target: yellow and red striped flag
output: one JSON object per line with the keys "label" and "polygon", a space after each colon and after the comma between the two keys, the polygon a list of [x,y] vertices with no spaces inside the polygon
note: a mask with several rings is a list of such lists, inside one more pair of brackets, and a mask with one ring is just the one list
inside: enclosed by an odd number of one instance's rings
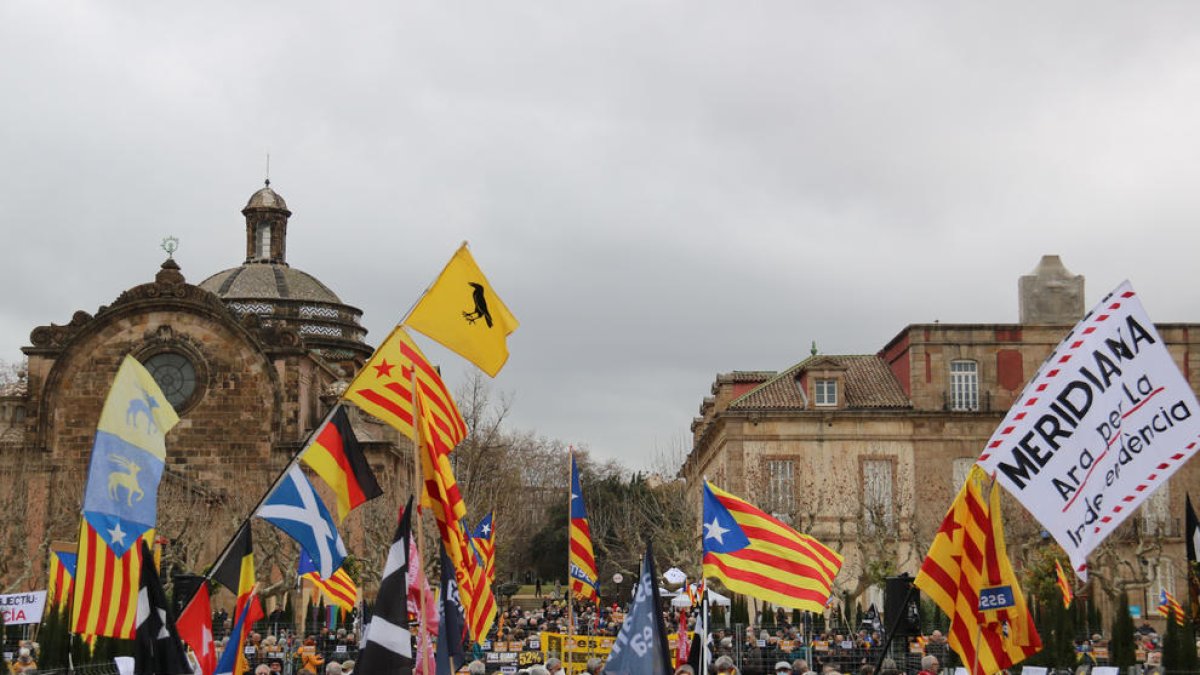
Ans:
{"label": "yellow and red striped flag", "polygon": [[54,609],[61,610],[67,606],[70,600],[76,565],[76,552],[74,546],[71,550],[59,549],[52,547],[49,553],[48,584],[47,600]]}
{"label": "yellow and red striped flag", "polygon": [[832,583],[842,565],[843,557],[814,538],[798,532],[754,506],[706,481],[703,499],[703,575],[720,578],[729,590],[749,595],[777,605],[819,613],[824,611],[830,596]]}
{"label": "yellow and red striped flag", "polygon": [[1181,626],[1185,624],[1185,614],[1184,610],[1178,601],[1174,598],[1172,594],[1168,593],[1165,588],[1160,588],[1160,602],[1157,608],[1158,613],[1162,616],[1167,617],[1173,617],[1176,623]]}
{"label": "yellow and red striped flag", "polygon": [[[403,327],[397,326],[375,353],[348,388],[344,397],[416,441],[414,422],[419,426],[420,454],[424,487],[420,503],[433,513],[446,551],[453,562],[468,626],[473,639],[482,643],[496,616],[496,607],[490,584],[482,573],[483,568],[471,543],[468,529],[464,522],[467,510],[450,462],[450,453],[468,434],[466,423],[438,372],[423,354]],[[417,396],[413,397],[415,379]]]}
{"label": "yellow and red striped flag", "polygon": [[[128,549],[123,557],[118,558],[84,517],[81,521],[71,619],[72,633],[132,639],[135,635],[136,601],[140,582],[141,558],[141,546],[134,546]],[[153,541],[154,532],[151,528],[143,536],[148,542]]]}
{"label": "yellow and red striped flag", "polygon": [[580,599],[599,602],[598,584],[599,580],[593,545],[591,540],[590,527],[575,458],[573,452],[570,457],[571,465],[570,509],[569,520],[569,562],[570,590],[573,596]]}
{"label": "yellow and red striped flag", "polygon": [[937,533],[915,582],[951,619],[949,643],[973,675],[989,675],[1008,668],[1040,650],[1041,642],[1006,551],[1000,514],[999,491],[993,487],[989,503],[981,496],[980,483],[988,477],[976,464],[972,469]]}
{"label": "yellow and red striped flag", "polygon": [[1059,561],[1056,559],[1055,563],[1056,573],[1056,583],[1062,594],[1064,608],[1069,608],[1073,598],[1073,593],[1071,585],[1064,572]]}
{"label": "yellow and red striped flag", "polygon": [[472,538],[479,552],[484,564],[484,571],[489,583],[495,585],[495,537],[493,512],[489,512],[480,522],[472,534]]}
{"label": "yellow and red striped flag", "polygon": [[317,589],[321,591],[328,600],[347,612],[352,611],[357,604],[359,590],[343,566],[338,568],[328,580],[322,578],[314,563],[305,551],[301,548],[298,569],[298,574],[301,578],[310,582]]}

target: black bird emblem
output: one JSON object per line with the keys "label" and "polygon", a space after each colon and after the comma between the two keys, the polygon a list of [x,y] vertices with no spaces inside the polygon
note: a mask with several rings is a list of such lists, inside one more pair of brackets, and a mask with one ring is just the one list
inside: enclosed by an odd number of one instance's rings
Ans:
{"label": "black bird emblem", "polygon": [[483,318],[489,328],[493,327],[493,321],[487,306],[484,287],[480,284],[473,282],[467,282],[473,289],[472,295],[474,303],[474,312],[463,312],[463,316],[467,320],[469,324],[474,324],[476,320]]}

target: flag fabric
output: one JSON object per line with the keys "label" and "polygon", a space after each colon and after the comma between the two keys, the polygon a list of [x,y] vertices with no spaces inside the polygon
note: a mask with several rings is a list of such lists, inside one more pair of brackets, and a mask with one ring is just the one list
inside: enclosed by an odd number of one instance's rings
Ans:
{"label": "flag fabric", "polygon": [[1000,513],[999,490],[992,488],[990,500],[984,501],[979,486],[987,477],[977,464],[971,470],[936,535],[914,583],[951,618],[949,643],[974,675],[988,675],[1008,668],[1040,650],[1041,642],[1007,554]]}
{"label": "flag fabric", "polygon": [[[86,519],[81,519],[71,612],[71,631],[79,634],[134,639],[135,617],[141,567],[141,547],[132,548],[122,557],[117,557]],[[154,530],[143,533],[144,538],[153,539]]]}
{"label": "flag fabric", "polygon": [[1073,598],[1073,593],[1071,583],[1067,578],[1061,566],[1060,562],[1056,559],[1055,563],[1056,575],[1056,583],[1062,594],[1064,608],[1069,608]]}
{"label": "flag fabric", "polygon": [[76,552],[51,549],[49,553],[48,583],[47,600],[54,609],[61,610],[67,606],[70,600],[77,558]]}
{"label": "flag fabric", "polygon": [[576,598],[599,602],[599,578],[591,539],[590,528],[576,461],[573,452],[570,457],[571,467],[569,542],[570,593]]}
{"label": "flag fabric", "polygon": [[641,565],[638,583],[629,612],[615,640],[610,654],[605,665],[604,672],[616,675],[664,675],[672,673],[670,653],[660,604],[656,573],[654,565],[652,548],[649,544]]}
{"label": "flag fabric", "polygon": [[192,669],[181,641],[151,553],[147,544],[142,540],[142,564],[136,616],[135,645],[135,674],[140,675],[192,675]]}
{"label": "flag fabric", "polygon": [[208,583],[201,583],[195,594],[181,613],[176,623],[177,630],[181,639],[190,647],[201,670],[202,675],[214,675],[217,661],[212,629],[212,612]]}
{"label": "flag fabric", "polygon": [[413,388],[414,378],[421,397],[421,404],[434,419],[433,427],[439,434],[439,439],[448,452],[467,435],[466,425],[451,395],[434,366],[428,361],[404,328],[398,325],[374,353],[345,391],[343,397],[415,441]]}
{"label": "flag fabric", "polygon": [[83,505],[83,515],[118,558],[137,545],[138,538],[155,526],[157,490],[165,462],[165,435],[178,421],[178,417],[150,373],[135,359],[127,354],[118,370],[101,412],[93,447]]}
{"label": "flag fabric", "polygon": [[690,652],[690,645],[688,637],[687,622],[687,610],[680,610],[678,631],[676,643],[677,649],[675,663],[677,665],[688,663]]}
{"label": "flag fabric", "polygon": [[329,419],[315,436],[312,442],[301,454],[301,459],[321,477],[337,496],[338,522],[342,522],[352,509],[383,494],[375,476],[351,427],[350,421],[344,407],[339,404]]}
{"label": "flag fabric", "polygon": [[293,464],[259,509],[256,515],[268,521],[295,539],[309,555],[322,578],[329,579],[340,566],[347,554],[345,545],[330,514],[299,465]]}
{"label": "flag fabric", "polygon": [[686,593],[692,607],[699,607],[705,591],[703,579],[686,586]]}
{"label": "flag fabric", "polygon": [[823,612],[831,594],[831,586],[843,562],[843,557],[812,537],[798,532],[742,499],[724,491],[706,481],[703,502],[703,575],[721,579],[727,588],[778,605],[819,613]]}
{"label": "flag fabric", "polygon": [[225,649],[216,668],[218,675],[229,673],[241,674],[247,672],[248,664],[242,651],[242,647],[253,623],[266,616],[257,595],[256,575],[253,552],[252,532],[250,522],[246,520],[241,527],[223,559],[216,562],[211,577],[237,595],[234,614],[235,621]]}
{"label": "flag fabric", "polygon": [[493,520],[494,512],[489,512],[480,522],[472,534],[473,541],[483,561],[484,567],[484,574],[490,584],[495,585],[495,538]]}
{"label": "flag fabric", "polygon": [[1174,619],[1177,624],[1181,626],[1185,624],[1185,613],[1183,608],[1173,595],[1167,592],[1165,588],[1161,588],[1159,603],[1157,610],[1161,616]]}
{"label": "flag fabric", "polygon": [[376,600],[374,614],[366,628],[363,645],[356,669],[364,673],[410,674],[413,668],[412,637],[408,624],[407,601],[407,570],[409,563],[408,553],[411,539],[411,525],[413,501],[411,497],[400,518],[384,567]]}
{"label": "flag fabric", "polygon": [[707,593],[702,580],[696,584],[689,586],[689,594],[693,587],[699,587],[700,594],[698,599],[694,600],[694,606],[699,608],[696,619],[693,641],[689,648],[688,664],[692,666],[694,673],[700,673],[704,664],[712,664],[712,640],[708,629],[709,625],[709,606]]}
{"label": "flag fabric", "polygon": [[226,646],[220,657],[215,670],[216,675],[242,675],[250,671],[249,665],[244,652],[245,639],[254,623],[264,617],[256,586],[252,587],[246,596],[244,605],[239,597],[239,603],[235,611],[235,620]]}
{"label": "flag fabric", "polygon": [[409,563],[406,577],[407,587],[407,610],[410,616],[416,616],[419,624],[414,671],[415,675],[434,675],[436,668],[435,662],[436,640],[439,628],[439,613],[434,593],[425,575],[423,562],[415,537],[409,540]]}
{"label": "flag fabric", "polygon": [[1194,619],[1200,620],[1200,522],[1190,500],[1190,495],[1186,495],[1186,512],[1185,516],[1188,578],[1189,583],[1190,607]]}
{"label": "flag fabric", "polygon": [[437,675],[452,675],[467,661],[463,643],[466,634],[465,617],[453,563],[445,550],[444,545],[440,545],[440,559],[441,575],[439,593],[441,600],[439,604],[439,628],[436,651]]}
{"label": "flag fabric", "polygon": [[352,611],[357,604],[359,589],[344,568],[339,567],[328,580],[321,577],[316,567],[306,552],[301,548],[299,558],[298,575],[301,579],[309,581],[312,585],[322,593],[329,602],[347,612]]}
{"label": "flag fabric", "polygon": [[496,376],[508,359],[507,336],[517,329],[519,323],[498,296],[475,262],[465,242],[453,256],[434,283],[418,302],[404,323],[470,361],[492,377]]}

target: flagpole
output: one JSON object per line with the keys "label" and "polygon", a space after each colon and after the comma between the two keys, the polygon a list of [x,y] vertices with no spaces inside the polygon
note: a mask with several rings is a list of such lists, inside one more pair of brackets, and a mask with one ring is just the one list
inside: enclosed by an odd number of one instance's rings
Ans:
{"label": "flagpole", "polygon": [[[413,367],[411,373],[410,390],[412,395],[413,409],[413,429],[414,433],[413,442],[413,481],[414,493],[419,495],[412,508],[418,511],[413,514],[417,527],[417,543],[418,555],[423,566],[425,561],[424,548],[423,521],[419,516],[420,492],[416,489],[423,484],[422,479],[423,473],[421,466],[422,418],[420,398],[418,391],[417,368]],[[425,637],[427,628],[426,601],[424,590],[418,584],[418,624],[421,637]],[[425,666],[421,671],[427,671],[429,666],[424,653],[419,655],[420,662]],[[421,648],[422,640],[419,636],[417,643],[419,651]],[[424,576],[424,568],[421,572]]]}
{"label": "flagpole", "polygon": [[573,445],[569,447],[570,468],[568,474],[568,507],[567,511],[568,521],[567,552],[568,576],[564,594],[567,604],[568,623],[567,632],[567,639],[564,643],[562,656],[565,661],[567,647],[573,640],[574,625],[573,612],[573,601],[571,567],[571,539],[572,509],[574,496],[573,491],[573,478],[575,469]]}
{"label": "flagpole", "polygon": [[[248,526],[250,521],[273,492],[282,482],[290,470],[299,460],[304,451],[308,448],[316,434],[330,421],[337,410],[343,404],[340,398],[330,409],[319,424],[314,427],[306,436],[299,449],[293,456],[250,512],[242,521],[243,525]],[[212,575],[219,569],[229,554],[241,530],[241,525],[236,530],[204,577],[206,583],[212,579]],[[198,585],[183,605],[187,605],[198,590]]]}
{"label": "flagpole", "polygon": [[[968,675],[974,675],[978,671],[980,656],[979,649],[982,638],[982,628],[983,624],[980,620],[977,624],[977,629],[974,644],[974,654],[972,670]],[[990,504],[990,500],[992,492],[995,488],[996,480],[996,475],[992,473],[987,492],[988,493],[986,501]],[[989,526],[994,528],[993,514],[989,510],[988,517]]]}

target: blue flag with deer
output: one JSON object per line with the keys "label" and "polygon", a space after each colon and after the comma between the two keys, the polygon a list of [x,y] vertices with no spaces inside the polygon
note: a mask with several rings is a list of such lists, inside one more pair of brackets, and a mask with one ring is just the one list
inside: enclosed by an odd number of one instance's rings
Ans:
{"label": "blue flag with deer", "polygon": [[165,461],[165,435],[178,421],[178,416],[149,372],[134,358],[126,356],[117,373],[100,416],[93,448],[83,506],[84,516],[117,557],[122,557],[156,521],[157,492]]}

